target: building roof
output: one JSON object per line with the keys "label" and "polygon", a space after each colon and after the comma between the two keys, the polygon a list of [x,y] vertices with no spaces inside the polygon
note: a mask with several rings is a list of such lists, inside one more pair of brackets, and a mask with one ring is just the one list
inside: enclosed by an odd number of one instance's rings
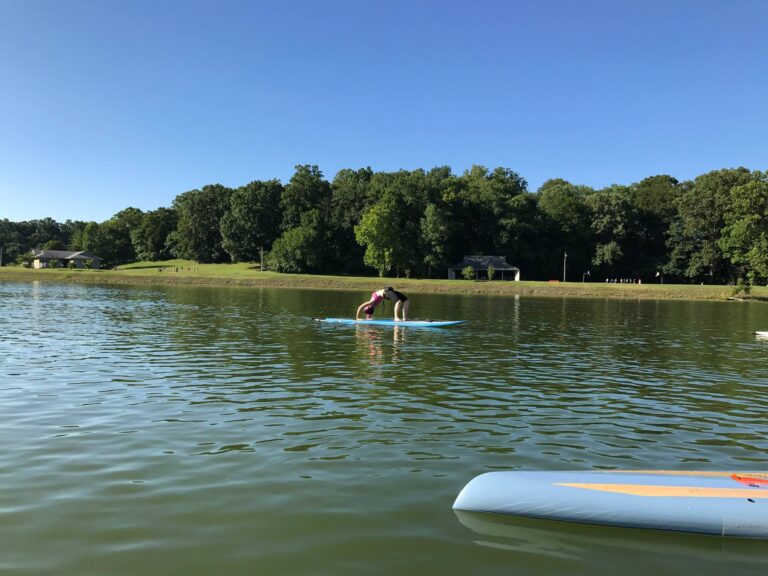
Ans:
{"label": "building roof", "polygon": [[513,271],[519,270],[519,268],[512,266],[506,262],[506,257],[502,256],[468,255],[465,255],[462,261],[449,267],[449,269],[455,269],[462,270],[469,266],[476,270],[486,270],[491,265],[495,270],[500,271],[508,270]]}
{"label": "building roof", "polygon": [[102,258],[85,251],[72,251],[50,250],[33,250],[32,256],[34,259],[47,260],[53,259],[72,260],[102,260]]}

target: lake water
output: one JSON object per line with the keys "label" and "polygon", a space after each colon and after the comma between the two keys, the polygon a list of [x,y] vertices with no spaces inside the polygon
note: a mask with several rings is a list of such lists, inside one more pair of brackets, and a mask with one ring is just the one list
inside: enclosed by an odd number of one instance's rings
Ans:
{"label": "lake water", "polygon": [[461,487],[478,473],[500,469],[587,470],[595,468],[741,470],[768,470],[768,341],[756,340],[753,330],[768,330],[768,304],[627,301],[412,295],[412,317],[467,320],[468,324],[442,329],[385,328],[326,325],[312,318],[351,315],[367,293],[235,288],[128,288],[36,283],[2,283],[0,295],[0,574],[70,575],[359,574],[437,575],[454,574],[764,574],[768,567],[768,542],[508,519],[481,514],[460,518],[450,508]]}

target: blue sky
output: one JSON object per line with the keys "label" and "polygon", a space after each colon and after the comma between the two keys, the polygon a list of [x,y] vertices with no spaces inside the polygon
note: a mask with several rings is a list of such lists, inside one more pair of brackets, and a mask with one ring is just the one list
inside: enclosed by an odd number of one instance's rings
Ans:
{"label": "blue sky", "polygon": [[283,1],[233,0],[0,0],[0,217],[17,221],[44,218],[103,221],[130,205],[146,211],[170,205],[177,194],[215,182],[234,187],[262,179],[289,180],[296,164],[317,164],[330,181],[340,169],[369,166],[378,172],[449,165],[457,175],[474,164],[509,167],[524,176],[533,192],[550,177],[598,188],[666,173],[685,180],[714,169],[739,166],[768,170],[768,0],[521,0]]}

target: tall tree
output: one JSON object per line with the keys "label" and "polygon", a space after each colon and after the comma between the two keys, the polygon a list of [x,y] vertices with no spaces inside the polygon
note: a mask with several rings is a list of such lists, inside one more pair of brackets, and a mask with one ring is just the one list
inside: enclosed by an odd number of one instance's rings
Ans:
{"label": "tall tree", "polygon": [[667,175],[659,175],[646,178],[631,186],[631,202],[637,218],[638,231],[635,237],[636,245],[630,249],[636,254],[636,263],[638,272],[643,275],[650,275],[660,270],[663,266],[667,257],[667,244],[669,240],[670,228],[677,214],[678,197],[684,188],[675,178]]}
{"label": "tall tree", "polygon": [[[372,192],[377,201],[375,205],[366,212],[355,231],[357,242],[366,246],[366,254],[363,259],[370,267],[374,252],[380,255],[374,258],[379,263],[373,267],[383,274],[381,254],[386,253],[398,277],[402,269],[407,275],[423,267],[423,260],[419,254],[420,223],[429,197],[428,192],[427,175],[423,170],[409,171],[402,170],[394,173],[377,173],[371,181]],[[378,233],[370,229],[373,221],[377,221],[382,230]],[[369,243],[366,239],[375,241],[373,246]]]}
{"label": "tall tree", "polygon": [[67,220],[62,226],[62,230],[66,238],[66,249],[72,251],[78,251],[82,250],[82,234],[88,222]]}
{"label": "tall tree", "polygon": [[52,218],[49,217],[32,221],[33,229],[32,233],[29,239],[32,248],[42,248],[44,244],[52,240],[61,241],[66,240],[63,236],[60,224]]}
{"label": "tall tree", "polygon": [[725,216],[725,224],[719,244],[723,252],[737,268],[741,277],[745,277],[754,283],[764,283],[768,278],[768,173],[755,173],[754,180],[732,188],[729,208]]}
{"label": "tall tree", "polygon": [[152,261],[171,259],[172,255],[168,245],[168,237],[176,228],[178,220],[175,210],[161,207],[153,211],[145,212],[140,225],[131,231],[131,239],[137,259]]}
{"label": "tall tree", "polygon": [[114,221],[109,220],[101,224],[94,222],[88,222],[83,230],[82,239],[82,248],[87,251],[103,259],[104,266],[111,266],[119,263],[119,253],[116,238]]}
{"label": "tall tree", "polygon": [[24,253],[27,249],[23,238],[20,232],[18,224],[6,218],[0,220],[0,246],[3,250],[2,266],[10,262],[15,262],[24,257]]}
{"label": "tall tree", "polygon": [[634,276],[637,272],[634,265],[631,242],[631,238],[637,227],[637,218],[631,200],[631,192],[629,188],[624,186],[614,185],[586,196],[585,202],[591,212],[591,228],[595,238],[594,251],[591,263],[596,266],[624,275],[630,275]]}
{"label": "tall tree", "polygon": [[448,262],[448,253],[450,230],[450,218],[448,212],[433,203],[429,203],[421,220],[421,242],[424,262],[427,267],[427,276],[431,277],[432,269],[445,267]]}
{"label": "tall tree", "polygon": [[693,280],[706,280],[710,282],[723,282],[736,275],[733,266],[723,253],[719,243],[725,223],[725,214],[728,208],[731,192],[734,187],[748,183],[753,177],[750,171],[744,168],[713,171],[697,177],[691,186],[686,188],[680,195],[678,203],[678,216],[670,229],[670,262],[666,268],[667,272],[678,274]]}
{"label": "tall tree", "polygon": [[330,184],[326,181],[320,169],[315,165],[296,165],[294,174],[282,192],[281,201],[281,206],[283,214],[282,223],[283,230],[287,230],[301,225],[302,215],[311,210],[318,209],[326,221],[330,220],[330,215],[332,200],[332,193]]}
{"label": "tall tree", "polygon": [[464,236],[465,253],[496,254],[501,251],[503,242],[501,236],[506,233],[501,223],[510,216],[511,203],[514,198],[526,192],[527,184],[520,175],[509,169],[498,167],[491,171],[483,166],[475,165],[461,175],[461,185],[455,193],[451,195],[453,213],[462,215]]}
{"label": "tall tree", "polygon": [[136,259],[136,255],[131,237],[132,232],[140,227],[143,220],[144,214],[140,209],[129,207],[119,212],[102,225],[105,233],[109,233],[112,237],[111,241],[114,247],[116,263],[122,263],[132,261]]}
{"label": "tall tree", "polygon": [[593,243],[590,225],[591,217],[589,209],[585,201],[587,196],[594,192],[590,187],[574,185],[562,179],[547,180],[538,190],[539,200],[538,205],[545,219],[550,250],[557,257],[547,261],[546,275],[556,278],[560,276],[564,255],[567,254],[566,265],[583,272],[589,268],[593,251]]}
{"label": "tall tree", "polygon": [[335,259],[345,271],[353,273],[364,271],[363,259],[365,250],[355,241],[354,226],[359,223],[364,213],[375,201],[371,192],[370,183],[374,173],[370,167],[355,171],[346,169],[339,171],[331,184],[332,194],[332,219],[331,226],[334,236],[333,245],[336,252]]}
{"label": "tall tree", "polygon": [[556,255],[548,253],[549,247],[546,237],[546,223],[538,207],[538,198],[536,194],[526,192],[513,197],[509,202],[506,213],[500,220],[500,252],[507,256],[508,262],[524,270],[529,278],[541,278],[544,268],[543,263],[555,260]]}
{"label": "tall tree", "polygon": [[399,248],[400,232],[399,227],[398,210],[394,196],[389,195],[379,201],[366,212],[360,222],[355,228],[356,239],[361,246],[365,246],[364,263],[377,270],[381,277],[388,273],[395,264],[395,256]]}
{"label": "tall tree", "polygon": [[228,209],[230,197],[232,190],[219,184],[205,186],[200,190],[194,190],[181,194],[174,199],[173,206],[178,215],[178,227],[172,238],[174,256],[188,258],[203,263],[225,262],[229,258],[227,253],[222,246],[221,220]]}
{"label": "tall tree", "polygon": [[269,268],[279,272],[294,273],[309,273],[325,271],[328,262],[323,257],[328,253],[327,238],[327,229],[325,225],[324,217],[318,209],[311,209],[302,214],[299,224],[285,231],[274,243],[268,257]]}
{"label": "tall tree", "polygon": [[291,272],[329,272],[334,270],[331,218],[332,194],[330,185],[316,165],[299,165],[289,182],[282,191],[280,204],[282,211],[282,226],[283,234],[274,243],[268,259],[270,265],[282,271]]}
{"label": "tall tree", "polygon": [[222,245],[233,261],[257,261],[263,248],[269,249],[278,236],[281,219],[280,202],[283,191],[282,185],[277,179],[265,182],[255,181],[235,190],[231,197],[229,209],[221,220]]}

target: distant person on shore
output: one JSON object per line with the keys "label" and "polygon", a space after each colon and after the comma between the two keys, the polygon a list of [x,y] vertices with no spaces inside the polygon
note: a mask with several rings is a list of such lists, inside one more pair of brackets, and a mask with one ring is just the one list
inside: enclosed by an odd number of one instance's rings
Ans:
{"label": "distant person on shore", "polygon": [[408,316],[409,302],[408,298],[402,293],[393,289],[391,286],[374,291],[371,295],[371,299],[361,304],[358,308],[356,314],[356,320],[359,320],[361,312],[365,313],[365,317],[370,320],[373,316],[376,307],[385,300],[389,300],[394,302],[394,321],[406,321]]}

